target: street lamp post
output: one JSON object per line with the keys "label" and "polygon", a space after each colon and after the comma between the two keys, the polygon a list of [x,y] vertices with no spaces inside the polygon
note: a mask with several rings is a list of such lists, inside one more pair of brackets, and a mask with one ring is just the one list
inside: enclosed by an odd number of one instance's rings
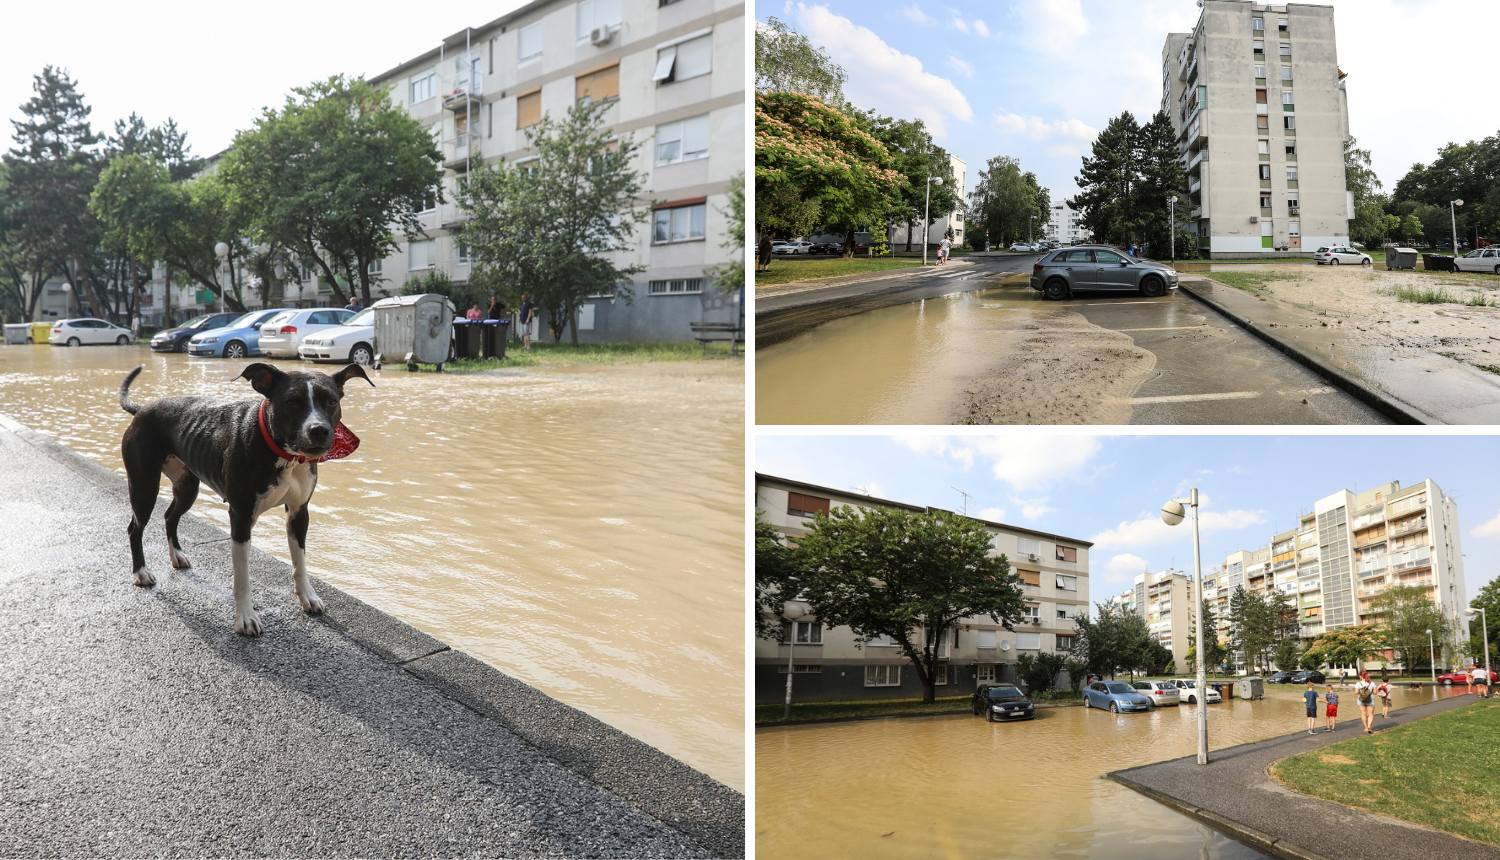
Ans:
{"label": "street lamp post", "polygon": [[797,621],[808,614],[808,606],[796,601],[789,601],[784,604],[782,615],[790,621],[788,644],[788,666],[784,715],[784,720],[789,720],[793,688],[794,665],[792,661],[795,644]]}
{"label": "street lamp post", "polygon": [[[215,252],[220,260],[222,270],[227,271],[228,263],[228,257],[230,249],[229,245],[224,242],[220,242],[215,245]],[[218,310],[222,311],[223,305],[222,292]],[[226,289],[221,280],[221,291]]]}
{"label": "street lamp post", "polygon": [[1180,199],[1175,193],[1167,196],[1167,200],[1169,207],[1169,229],[1171,253],[1171,262],[1175,266],[1175,204]]}
{"label": "street lamp post", "polygon": [[1476,607],[1470,606],[1466,611],[1467,616],[1472,617],[1476,614],[1480,615],[1482,619],[1482,632],[1484,644],[1484,661],[1487,681],[1492,684],[1493,680],[1490,664],[1490,651],[1489,642],[1487,634],[1487,613],[1484,607]]}
{"label": "street lamp post", "polygon": [[64,303],[65,305],[63,314],[65,318],[72,316],[71,311],[72,286],[70,282],[65,282],[60,286],[64,295]]}
{"label": "street lamp post", "polygon": [[942,179],[933,177],[929,175],[927,181],[926,190],[926,194],[924,202],[923,237],[923,266],[925,266],[927,261],[929,216],[930,212],[930,191],[932,184],[942,185]]}
{"label": "street lamp post", "polygon": [[1459,245],[1456,233],[1456,212],[1455,207],[1463,205],[1463,201],[1460,199],[1450,201],[1450,221],[1453,233],[1453,247],[1455,260],[1459,255]]}
{"label": "street lamp post", "polygon": [[1028,223],[1028,244],[1032,244],[1034,222],[1036,218],[1036,215],[1032,214]]}
{"label": "street lamp post", "polygon": [[1201,609],[1203,597],[1203,580],[1201,571],[1198,511],[1199,507],[1198,490],[1194,487],[1187,498],[1169,501],[1162,507],[1162,520],[1170,526],[1180,524],[1185,518],[1184,502],[1193,509],[1193,547],[1194,579],[1196,583],[1195,597],[1198,602],[1196,630],[1196,678],[1198,735],[1197,762],[1201,765],[1208,764],[1207,701],[1204,638],[1204,626]]}
{"label": "street lamp post", "polygon": [[1425,633],[1429,636],[1430,654],[1430,667],[1432,675],[1432,683],[1436,686],[1435,665],[1435,647],[1433,637],[1433,631],[1429,629]]}

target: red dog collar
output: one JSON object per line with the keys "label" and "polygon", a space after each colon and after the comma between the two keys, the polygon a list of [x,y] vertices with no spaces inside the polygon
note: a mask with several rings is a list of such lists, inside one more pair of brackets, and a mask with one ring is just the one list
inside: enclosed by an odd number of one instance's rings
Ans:
{"label": "red dog collar", "polygon": [[268,401],[263,400],[258,412],[258,424],[263,439],[273,452],[281,459],[301,463],[316,463],[345,458],[354,452],[360,444],[360,439],[341,422],[335,428],[333,443],[328,453],[318,458],[309,458],[304,456],[290,454],[277,444],[269,432],[265,417],[265,408]]}

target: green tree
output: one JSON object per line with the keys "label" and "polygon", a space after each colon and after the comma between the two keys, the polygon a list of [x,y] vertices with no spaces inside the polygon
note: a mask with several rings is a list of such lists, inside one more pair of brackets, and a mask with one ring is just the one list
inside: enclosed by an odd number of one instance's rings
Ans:
{"label": "green tree", "polygon": [[[1205,670],[1216,673],[1228,656],[1228,651],[1218,639],[1218,625],[1214,605],[1207,599],[1202,599],[1200,612],[1205,624],[1204,633],[1204,649],[1206,656]],[[1187,661],[1196,673],[1197,646],[1196,641],[1197,631],[1195,618],[1190,625],[1190,646],[1187,653]]]}
{"label": "green tree", "polygon": [[[894,160],[885,146],[873,135],[862,120],[830,107],[815,97],[786,92],[756,93],[755,186],[757,228],[762,232],[773,229],[786,236],[804,235],[812,224],[839,224],[851,231],[882,223],[896,204],[907,180],[894,168]],[[851,255],[852,234],[845,255]]]}
{"label": "green tree", "polygon": [[755,631],[757,638],[780,641],[783,637],[782,606],[790,595],[789,586],[796,578],[798,561],[796,551],[787,545],[783,534],[775,526],[764,519],[762,511],[757,507],[755,523]]}
{"label": "green tree", "polygon": [[1387,232],[1384,225],[1384,196],[1378,192],[1383,187],[1372,167],[1370,150],[1358,148],[1355,137],[1350,136],[1345,143],[1344,156],[1346,176],[1346,189],[1354,194],[1354,216],[1349,223],[1349,237],[1369,245],[1379,244]]}
{"label": "green tree", "polygon": [[1043,697],[1055,687],[1058,676],[1069,662],[1063,655],[1052,653],[1040,653],[1036,655],[1022,654],[1017,657],[1017,678],[1024,684],[1026,693],[1033,698]]}
{"label": "green tree", "polygon": [[836,105],[844,103],[842,87],[847,78],[846,72],[832,60],[823,48],[813,46],[806,36],[774,17],[768,17],[765,23],[757,22],[755,30],[755,85],[757,92],[790,92],[814,96],[826,103]]}
{"label": "green tree", "polygon": [[455,282],[444,270],[433,268],[424,271],[409,273],[400,289],[400,295],[438,294],[449,298],[460,317],[471,305],[479,304],[481,308],[486,307],[488,294],[487,290],[472,278],[463,283]]}
{"label": "green tree", "polygon": [[1139,127],[1132,113],[1126,111],[1110,121],[1092,144],[1091,155],[1083,158],[1080,173],[1075,181],[1080,190],[1079,194],[1068,200],[1068,205],[1078,213],[1078,219],[1088,233],[1098,241],[1121,244],[1129,241],[1131,231],[1136,222],[1137,141]]}
{"label": "green tree", "polygon": [[1285,638],[1278,641],[1272,652],[1275,666],[1282,671],[1291,672],[1295,671],[1300,664],[1301,658],[1301,651],[1299,639],[1293,638]]}
{"label": "green tree", "polygon": [[950,638],[959,619],[985,616],[1008,629],[1020,617],[1023,605],[1020,583],[1005,556],[991,557],[991,533],[977,521],[943,512],[917,513],[899,509],[841,507],[816,517],[808,533],[798,539],[799,566],[790,593],[796,593],[824,625],[847,626],[864,640],[888,636],[913,665],[924,690],[924,703],[935,699],[934,674],[941,645]]}
{"label": "green tree", "polygon": [[719,246],[740,254],[739,260],[732,259],[725,263],[708,268],[708,275],[725,296],[731,296],[743,289],[745,282],[745,268],[744,257],[746,226],[744,174],[743,170],[730,180],[727,192],[728,208],[722,212],[726,218],[726,238]]}
{"label": "green tree", "polygon": [[1407,242],[1417,242],[1423,238],[1424,228],[1421,222],[1415,214],[1408,214],[1401,221],[1400,233]]}
{"label": "green tree", "polygon": [[1379,631],[1367,626],[1349,626],[1327,632],[1317,637],[1307,646],[1302,665],[1307,666],[1310,662],[1314,667],[1335,663],[1357,663],[1368,658],[1369,654],[1381,650],[1385,644],[1384,637]]}
{"label": "green tree", "polygon": [[[613,101],[575,103],[561,120],[547,116],[526,131],[528,143],[538,157],[523,163],[476,169],[460,191],[459,202],[471,215],[463,234],[474,255],[480,276],[513,299],[527,291],[547,313],[555,340],[567,331],[577,346],[576,314],[590,295],[613,294],[631,302],[630,278],[645,267],[615,265],[611,253],[632,250],[638,241],[637,226],[652,217],[642,194],[648,176],[631,167],[640,145],[631,135],[617,137],[604,125],[604,114]],[[657,239],[667,241],[669,235],[659,222]]]}
{"label": "green tree", "polygon": [[1135,200],[1132,206],[1134,227],[1130,238],[1148,246],[1153,257],[1160,257],[1167,251],[1174,228],[1167,200],[1168,195],[1176,195],[1181,201],[1175,208],[1178,213],[1186,214],[1190,209],[1188,179],[1177,149],[1175,132],[1166,112],[1157,112],[1150,121],[1139,128],[1136,143],[1138,166],[1138,175],[1133,185]]}
{"label": "green tree", "polygon": [[988,160],[986,167],[978,172],[978,181],[970,197],[969,221],[982,224],[992,242],[1002,247],[1025,238],[1033,215],[1038,213],[1038,188],[1033,174],[1022,172],[1018,159],[1007,156],[996,156]]}
{"label": "green tree", "polygon": [[1229,616],[1233,648],[1244,653],[1246,666],[1252,671],[1259,671],[1269,664],[1269,652],[1276,639],[1275,633],[1276,623],[1270,602],[1264,594],[1247,590],[1241,585],[1231,594]]}
{"label": "green tree", "polygon": [[441,193],[441,157],[430,133],[420,122],[390,100],[389,90],[340,75],[293,90],[281,110],[266,109],[250,129],[239,133],[219,169],[239,211],[246,213],[245,227],[253,243],[285,248],[320,271],[339,304],[346,302],[342,283],[357,283],[366,307],[371,301],[371,266],[398,248],[392,225],[409,239],[422,235],[418,213]]}
{"label": "green tree", "polygon": [[[866,123],[873,136],[883,144],[892,157],[892,167],[906,179],[885,218],[894,223],[904,223],[906,227],[905,250],[910,251],[912,241],[923,233],[915,226],[922,223],[923,213],[927,213],[927,226],[961,205],[960,192],[956,185],[948,152],[934,143],[923,121],[890,118],[874,113],[856,112],[860,120]],[[943,181],[931,185],[931,199],[927,199],[929,177]],[[931,237],[935,241],[942,237]]]}
{"label": "green tree", "polygon": [[[1496,616],[1497,624],[1488,628],[1489,642],[1489,660],[1495,663],[1500,656],[1500,579],[1494,579],[1481,587],[1477,595],[1469,601],[1469,606],[1485,608],[1487,614]],[[1485,626],[1477,615],[1469,623],[1470,636],[1468,640],[1459,644],[1471,658],[1483,662],[1486,654],[1484,638]],[[1456,659],[1456,655],[1449,654],[1447,660]],[[1456,625],[1451,634],[1456,636],[1458,632]]]}
{"label": "green tree", "polygon": [[1081,688],[1085,677],[1085,665],[1083,661],[1075,658],[1065,660],[1064,667],[1068,674],[1068,681],[1072,695],[1076,697],[1080,695]]}
{"label": "green tree", "polygon": [[1426,665],[1429,655],[1429,640],[1426,630],[1433,630],[1433,640],[1440,649],[1452,639],[1451,622],[1445,617],[1441,607],[1429,595],[1429,589],[1398,584],[1379,595],[1372,603],[1371,611],[1378,617],[1378,625],[1386,644],[1396,651],[1396,661],[1410,674],[1416,665]]}

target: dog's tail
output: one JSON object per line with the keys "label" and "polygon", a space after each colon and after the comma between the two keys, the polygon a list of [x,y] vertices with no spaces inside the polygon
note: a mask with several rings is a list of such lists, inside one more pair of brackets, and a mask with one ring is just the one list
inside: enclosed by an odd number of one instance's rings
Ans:
{"label": "dog's tail", "polygon": [[127,375],[120,387],[120,403],[123,410],[134,416],[139,411],[140,406],[131,400],[129,393],[129,388],[131,384],[142,371],[144,365],[139,365]]}

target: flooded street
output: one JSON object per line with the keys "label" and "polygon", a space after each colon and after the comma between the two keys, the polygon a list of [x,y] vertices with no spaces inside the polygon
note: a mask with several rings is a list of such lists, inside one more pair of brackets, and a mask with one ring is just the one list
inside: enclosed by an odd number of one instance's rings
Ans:
{"label": "flooded street", "polygon": [[[363,441],[355,456],[321,467],[308,538],[308,563],[312,573],[422,630],[698,768],[737,790],[744,790],[744,365],[737,361],[688,361],[501,371],[482,374],[411,374],[397,367],[369,373],[376,387],[353,381],[344,400],[344,421]],[[122,474],[118,444],[129,417],[118,407],[118,385],[131,367],[146,364],[130,393],[140,404],[171,393],[253,398],[248,383],[234,379],[244,363],[152,354],[144,347],[0,346],[0,411]],[[254,534],[255,547],[288,561],[284,514],[278,509],[263,516]],[[227,528],[227,508],[206,486],[192,512]],[[165,557],[147,559],[160,576],[170,569]],[[122,547],[128,510],[119,511]],[[284,369],[308,369],[299,362],[278,362]]]}
{"label": "flooded street", "polygon": [[[1196,751],[1196,707],[1185,705],[1120,716],[1079,707],[1039,709],[1034,720],[1017,724],[990,723],[972,716],[903,718],[756,730],[756,851],[763,858],[850,856],[873,858],[1008,858],[1073,857],[1169,860],[1192,858],[1254,858],[1262,855],[1101,775],[1115,770],[1190,755]],[[1237,699],[1208,706],[1211,751],[1306,729],[1300,686],[1267,686],[1267,698],[1253,702]],[[1420,704],[1452,693],[1430,688],[1420,691],[1398,689],[1392,707]],[[1358,710],[1350,705],[1339,721],[1339,737],[1359,737]]]}

